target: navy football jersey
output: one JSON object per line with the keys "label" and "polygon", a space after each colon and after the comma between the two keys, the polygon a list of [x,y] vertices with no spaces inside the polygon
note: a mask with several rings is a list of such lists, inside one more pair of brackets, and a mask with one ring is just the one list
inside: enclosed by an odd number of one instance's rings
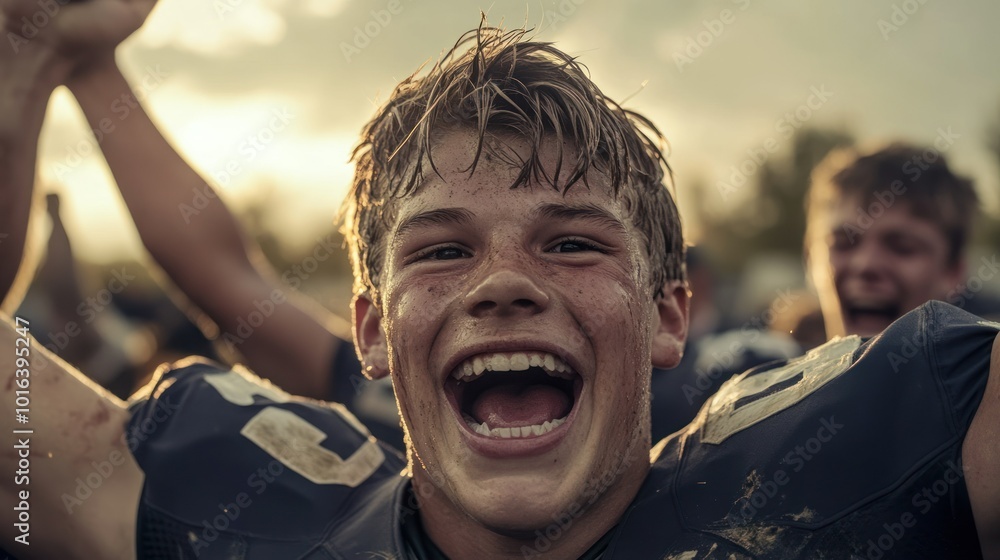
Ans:
{"label": "navy football jersey", "polygon": [[730,378],[753,367],[774,361],[791,358],[802,353],[802,349],[789,337],[767,331],[745,328],[709,333],[695,340],[689,340],[680,363],[670,370],[653,368],[651,384],[651,433],[653,441],[659,441],[689,424],[707,400]]}
{"label": "navy football jersey", "polygon": [[[961,468],[961,445],[986,385],[991,345],[1000,326],[934,301],[904,316],[880,335],[864,343],[856,337],[836,339],[796,359],[751,370],[730,380],[703,408],[693,424],[654,447],[650,475],[619,523],[601,540],[604,560],[724,558],[728,560],[806,558],[979,558],[978,542]],[[197,363],[163,373],[135,408],[128,430],[129,444],[146,477],[138,514],[138,558],[265,559],[354,559],[409,560],[416,557],[404,548],[403,524],[417,513],[401,457],[374,439],[342,406],[294,398],[246,373],[223,371],[211,364]]]}
{"label": "navy football jersey", "polygon": [[400,547],[388,521],[399,516],[390,509],[402,493],[404,460],[396,451],[378,442],[342,405],[294,397],[244,371],[227,371],[212,363],[193,362],[162,373],[135,405],[126,433],[128,444],[146,477],[137,518],[138,559],[183,558],[260,560],[306,558],[342,558],[337,554],[359,539],[368,546],[385,540],[387,549]]}

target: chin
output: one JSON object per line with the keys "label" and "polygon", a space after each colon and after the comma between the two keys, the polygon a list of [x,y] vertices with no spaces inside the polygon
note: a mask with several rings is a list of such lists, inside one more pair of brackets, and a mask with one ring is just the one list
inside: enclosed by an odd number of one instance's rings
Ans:
{"label": "chin", "polygon": [[[501,471],[499,466],[466,479],[456,497],[462,510],[468,515],[495,532],[514,537],[533,534],[538,529],[544,529],[569,512],[580,512],[588,505],[585,493],[585,472],[579,469],[584,459],[578,458],[568,465],[569,469],[553,469],[551,456],[546,468],[520,468],[515,472],[511,470]],[[566,459],[559,458],[560,463]]]}

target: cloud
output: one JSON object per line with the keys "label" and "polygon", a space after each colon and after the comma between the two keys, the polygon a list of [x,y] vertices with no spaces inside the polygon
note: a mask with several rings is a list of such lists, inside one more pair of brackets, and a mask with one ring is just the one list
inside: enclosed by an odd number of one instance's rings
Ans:
{"label": "cloud", "polygon": [[237,54],[248,46],[273,46],[285,37],[286,27],[283,12],[288,0],[172,0],[158,5],[148,24],[139,34],[139,45],[153,49],[169,47],[202,55],[213,56]]}

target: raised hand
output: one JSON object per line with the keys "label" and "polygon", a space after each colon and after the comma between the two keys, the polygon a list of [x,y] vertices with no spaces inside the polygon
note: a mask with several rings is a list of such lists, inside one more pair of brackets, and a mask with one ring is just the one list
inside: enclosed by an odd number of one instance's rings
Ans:
{"label": "raised hand", "polygon": [[155,4],[155,0],[0,0],[0,14],[4,33],[14,54],[19,54],[21,50],[46,47],[69,59],[82,59],[109,52],[142,25]]}

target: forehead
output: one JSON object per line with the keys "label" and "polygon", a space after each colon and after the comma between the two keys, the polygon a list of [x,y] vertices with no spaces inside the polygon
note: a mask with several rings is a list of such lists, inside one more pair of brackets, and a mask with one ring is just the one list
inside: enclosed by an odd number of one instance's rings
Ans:
{"label": "forehead", "polygon": [[849,230],[871,236],[890,235],[901,235],[909,237],[918,237],[934,242],[947,243],[946,235],[942,226],[936,222],[916,214],[911,203],[899,197],[887,204],[875,198],[868,199],[860,195],[852,195],[843,198],[831,205],[824,213],[826,232],[835,234]]}
{"label": "forehead", "polygon": [[[475,133],[470,130],[459,129],[442,133],[432,145],[432,159],[424,158],[425,178],[412,194],[396,201],[395,222],[397,226],[415,213],[424,213],[440,208],[466,207],[476,214],[493,210],[510,210],[501,205],[532,205],[537,208],[547,208],[549,217],[556,217],[553,207],[560,204],[573,208],[587,207],[595,211],[600,210],[625,224],[626,218],[623,205],[612,188],[608,176],[592,167],[583,179],[566,188],[567,181],[577,163],[577,152],[571,141],[559,145],[554,137],[545,139],[533,155],[529,142],[510,134],[486,136],[481,148]],[[537,157],[540,173],[518,185],[518,179],[530,157]]]}

